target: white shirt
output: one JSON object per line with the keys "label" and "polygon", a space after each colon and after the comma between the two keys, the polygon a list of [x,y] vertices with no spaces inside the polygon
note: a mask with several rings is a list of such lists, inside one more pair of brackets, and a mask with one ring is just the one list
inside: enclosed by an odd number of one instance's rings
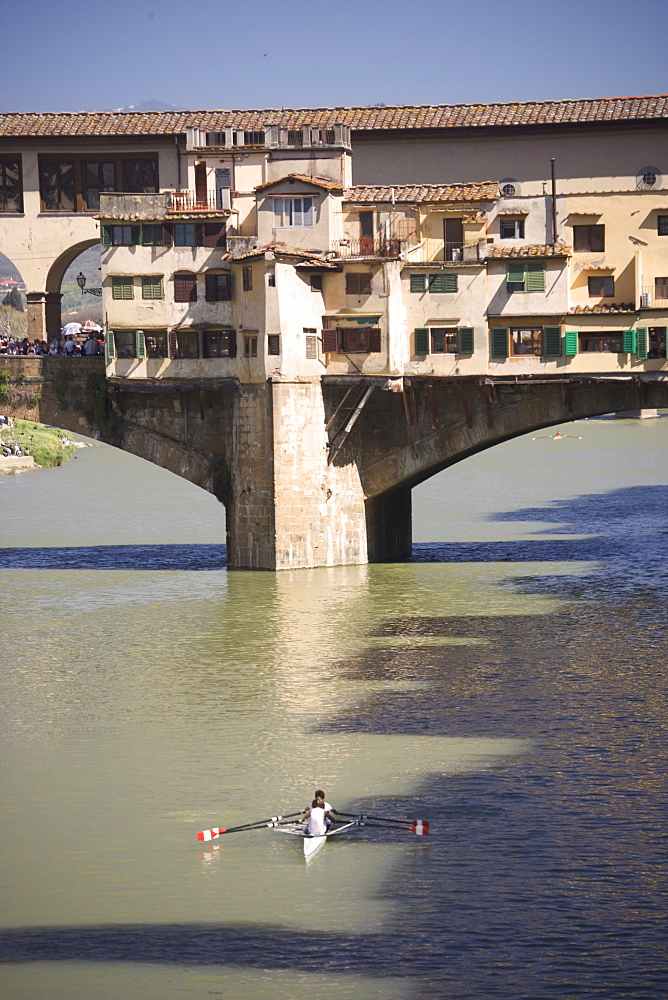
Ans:
{"label": "white shirt", "polygon": [[[327,812],[331,812],[333,807],[332,808],[331,804],[326,801],[324,803],[324,810]],[[309,804],[304,811],[309,811],[312,807],[310,803]]]}
{"label": "white shirt", "polygon": [[327,831],[327,826],[325,818],[326,810],[320,807],[312,807],[307,826],[308,833],[313,836],[323,836]]}

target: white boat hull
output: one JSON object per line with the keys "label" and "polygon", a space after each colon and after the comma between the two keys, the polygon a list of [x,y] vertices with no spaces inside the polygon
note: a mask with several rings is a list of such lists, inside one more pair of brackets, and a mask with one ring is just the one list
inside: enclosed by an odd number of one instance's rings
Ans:
{"label": "white boat hull", "polygon": [[356,820],[333,827],[325,835],[317,836],[310,835],[306,830],[304,824],[296,823],[285,824],[275,828],[282,832],[303,837],[303,851],[305,859],[308,860],[315,856],[322,848],[329,837],[348,831],[359,825]]}

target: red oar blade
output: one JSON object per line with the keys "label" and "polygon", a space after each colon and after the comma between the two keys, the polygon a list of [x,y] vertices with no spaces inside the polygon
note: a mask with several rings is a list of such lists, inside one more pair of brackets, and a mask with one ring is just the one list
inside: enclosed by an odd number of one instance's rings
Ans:
{"label": "red oar blade", "polygon": [[415,820],[410,824],[409,830],[417,835],[428,835],[430,831],[430,826],[429,821],[423,820]]}
{"label": "red oar blade", "polygon": [[222,834],[226,832],[226,830],[222,828],[213,828],[213,829],[202,831],[197,833],[197,840],[207,842],[217,838]]}

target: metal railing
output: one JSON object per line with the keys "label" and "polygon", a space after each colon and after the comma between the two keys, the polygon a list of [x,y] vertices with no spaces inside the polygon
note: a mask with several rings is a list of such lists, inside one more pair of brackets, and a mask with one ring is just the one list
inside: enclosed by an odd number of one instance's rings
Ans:
{"label": "metal railing", "polygon": [[406,245],[406,241],[395,237],[376,236],[376,237],[345,238],[334,242],[334,251],[339,257],[346,258],[369,257],[379,257],[397,259]]}
{"label": "metal railing", "polygon": [[432,238],[425,238],[408,245],[405,250],[404,259],[411,263],[438,263],[442,262],[454,264],[483,262],[487,254],[487,245],[485,241],[470,244],[459,242],[445,242],[441,240]]}

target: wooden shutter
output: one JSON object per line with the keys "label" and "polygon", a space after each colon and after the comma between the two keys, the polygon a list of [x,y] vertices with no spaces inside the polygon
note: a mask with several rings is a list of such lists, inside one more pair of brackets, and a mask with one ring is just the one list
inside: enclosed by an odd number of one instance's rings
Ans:
{"label": "wooden shutter", "polygon": [[561,328],[558,326],[548,326],[543,329],[544,339],[543,354],[547,357],[557,357],[561,355]]}
{"label": "wooden shutter", "polygon": [[176,359],[178,352],[178,341],[177,334],[176,330],[173,329],[169,331],[169,355],[170,359]]}
{"label": "wooden shutter", "polygon": [[422,274],[410,274],[410,292],[415,293],[425,292],[426,288],[426,275]]}
{"label": "wooden shutter", "polygon": [[458,274],[441,273],[429,275],[429,291],[435,293],[457,292],[458,284]]}
{"label": "wooden shutter", "polygon": [[322,329],[322,345],[323,353],[338,353],[338,331],[335,329]]}
{"label": "wooden shutter", "polygon": [[141,245],[141,225],[131,225],[131,245]]}
{"label": "wooden shutter", "polygon": [[459,354],[473,354],[474,350],[474,328],[462,327],[459,330]]}
{"label": "wooden shutter", "polygon": [[217,275],[207,273],[205,276],[205,300],[208,302],[213,302],[217,301]]}
{"label": "wooden shutter", "polygon": [[141,330],[137,330],[135,333],[135,355],[138,359],[146,357],[145,333]]}
{"label": "wooden shutter", "polygon": [[197,281],[195,275],[174,275],[174,302],[197,302]]}
{"label": "wooden shutter", "polygon": [[173,230],[171,225],[167,224],[162,224],[162,245],[165,247],[173,247]]}
{"label": "wooden shutter", "polygon": [[429,332],[428,328],[415,328],[415,355],[426,355],[430,353],[429,346]]}
{"label": "wooden shutter", "polygon": [[640,360],[646,360],[648,356],[648,333],[647,328],[636,328],[637,348],[637,358]]}
{"label": "wooden shutter", "polygon": [[564,335],[565,356],[575,356],[578,352],[578,331],[566,331]]}
{"label": "wooden shutter", "polygon": [[512,262],[507,265],[507,273],[506,280],[508,284],[515,283],[525,285],[525,266],[524,262]]}
{"label": "wooden shutter", "polygon": [[207,248],[215,248],[220,247],[224,248],[226,245],[226,223],[205,223],[203,229],[203,241],[202,245]]}
{"label": "wooden shutter", "polygon": [[108,225],[102,225],[102,246],[111,246],[113,243],[112,226]]}
{"label": "wooden shutter", "polygon": [[546,275],[544,262],[540,261],[529,261],[527,264],[526,287],[526,292],[532,292],[545,291],[546,283],[545,279]]}
{"label": "wooden shutter", "polygon": [[116,356],[114,331],[108,330],[105,335],[105,344],[107,360],[113,360]]}
{"label": "wooden shutter", "polygon": [[377,353],[381,351],[381,330],[378,328],[372,328],[368,330],[369,340],[369,353]]}
{"label": "wooden shutter", "polygon": [[509,328],[492,328],[491,347],[491,358],[504,359],[508,357],[508,344]]}
{"label": "wooden shutter", "polygon": [[622,349],[623,353],[636,353],[636,330],[623,330],[623,340]]}
{"label": "wooden shutter", "polygon": [[237,338],[235,329],[228,331],[228,356],[232,358],[237,356]]}

